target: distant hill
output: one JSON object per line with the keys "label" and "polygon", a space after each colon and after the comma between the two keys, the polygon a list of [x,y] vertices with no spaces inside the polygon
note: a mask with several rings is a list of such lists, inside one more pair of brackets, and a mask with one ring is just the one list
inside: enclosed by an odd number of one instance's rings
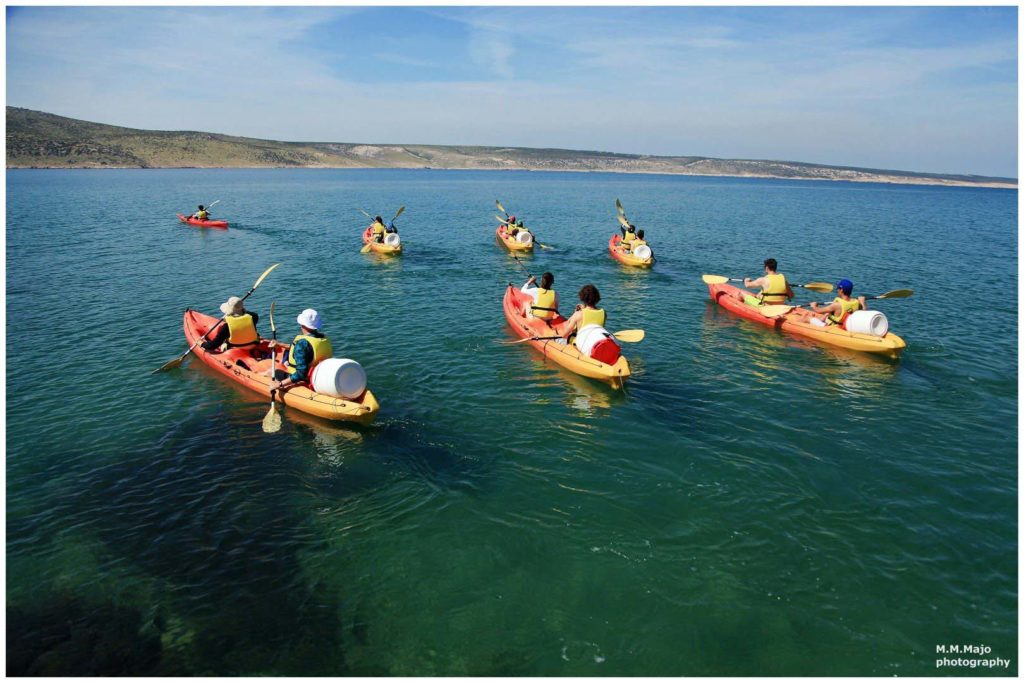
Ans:
{"label": "distant hill", "polygon": [[726,159],[692,156],[667,157],[573,150],[496,147],[302,142],[283,142],[190,131],[150,131],[93,123],[21,108],[7,107],[7,168],[244,168],[267,167],[493,169],[613,172],[835,180],[892,183],[1017,187],[1017,179],[963,175],[948,175],[821,165],[800,162]]}

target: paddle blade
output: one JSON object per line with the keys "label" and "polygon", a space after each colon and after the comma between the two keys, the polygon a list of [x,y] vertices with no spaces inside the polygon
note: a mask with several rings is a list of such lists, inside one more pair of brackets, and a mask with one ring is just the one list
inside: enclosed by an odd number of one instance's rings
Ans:
{"label": "paddle blade", "polygon": [[153,374],[157,374],[157,373],[173,369],[178,367],[183,363],[184,356],[169,361],[160,367],[150,373]]}
{"label": "paddle blade", "polygon": [[728,282],[729,278],[722,276],[716,275],[702,274],[702,279],[705,283],[710,285],[717,284],[723,284]]}
{"label": "paddle blade", "polygon": [[276,339],[276,329],[274,321],[274,312],[276,305],[276,301],[272,301],[270,308],[269,315],[270,324],[272,331]]}
{"label": "paddle blade", "polygon": [[618,215],[617,219],[622,226],[623,227],[628,229],[630,227],[628,222],[623,215]]}
{"label": "paddle blade", "polygon": [[263,273],[255,283],[252,288],[254,290],[258,287],[261,282],[277,267],[281,264],[275,263],[266,270]]}
{"label": "paddle blade", "polygon": [[507,216],[508,214],[506,210],[505,210],[500,202],[501,201],[496,200],[496,205],[499,210]]}
{"label": "paddle blade", "polygon": [[538,242],[534,242],[543,249],[554,249],[554,247]]}
{"label": "paddle blade", "polygon": [[501,223],[505,225],[509,225],[508,221],[504,219],[497,215],[495,215],[495,218]]}
{"label": "paddle blade", "polygon": [[281,416],[277,409],[276,403],[272,403],[270,408],[263,420],[262,426],[264,433],[274,433],[280,431],[282,424]]}
{"label": "paddle blade", "polygon": [[617,211],[620,216],[624,216],[624,210],[619,199],[617,198],[615,202],[616,207]]}
{"label": "paddle blade", "polygon": [[358,210],[365,216],[368,218],[373,219],[374,217],[364,210],[360,208]]}
{"label": "paddle blade", "polygon": [[405,208],[403,205],[396,213],[391,222],[395,220],[404,212]]}
{"label": "paddle blade", "polygon": [[910,289],[901,289],[899,290],[895,290],[870,298],[879,299],[906,298],[912,296],[914,290]]}
{"label": "paddle blade", "polygon": [[371,244],[372,243],[368,242],[361,248],[360,253],[368,253],[371,249]]}
{"label": "paddle blade", "polygon": [[794,307],[790,305],[766,305],[758,308],[757,309],[760,314],[767,318],[774,318],[785,314],[791,311]]}
{"label": "paddle blade", "polygon": [[834,287],[832,284],[820,282],[811,282],[800,286],[800,287],[814,291],[824,293],[829,293],[833,291]]}
{"label": "paddle blade", "polygon": [[628,330],[624,330],[612,333],[617,341],[633,343],[642,341],[645,336],[645,331],[641,329],[632,329]]}

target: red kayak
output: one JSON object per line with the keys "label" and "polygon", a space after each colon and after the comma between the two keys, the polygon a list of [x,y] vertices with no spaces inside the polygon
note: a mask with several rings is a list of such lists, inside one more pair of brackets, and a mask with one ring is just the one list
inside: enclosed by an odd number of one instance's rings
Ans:
{"label": "red kayak", "polygon": [[181,222],[194,226],[211,228],[228,229],[228,221],[201,220],[190,217],[187,217],[181,214],[177,214],[177,216]]}

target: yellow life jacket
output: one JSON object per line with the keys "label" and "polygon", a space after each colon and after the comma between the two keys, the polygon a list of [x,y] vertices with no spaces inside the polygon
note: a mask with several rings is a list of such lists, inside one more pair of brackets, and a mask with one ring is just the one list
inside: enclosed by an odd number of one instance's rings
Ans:
{"label": "yellow life jacket", "polygon": [[769,304],[780,304],[785,302],[787,291],[787,283],[784,275],[776,273],[766,275],[767,286],[762,289],[760,296],[762,303]]}
{"label": "yellow life jacket", "polygon": [[626,231],[625,235],[621,239],[622,244],[627,245],[637,239],[636,234],[630,231]]}
{"label": "yellow life jacket", "polygon": [[294,339],[290,348],[287,359],[285,364],[289,374],[294,373],[296,369],[295,357],[294,356],[296,343],[301,339],[307,340],[310,344],[313,350],[314,356],[309,366],[306,381],[310,381],[313,370],[318,363],[333,356],[333,350],[330,341],[325,337],[316,337],[299,333]]}
{"label": "yellow life jacket", "polygon": [[555,291],[538,288],[536,302],[531,305],[531,311],[535,317],[547,320],[553,318],[555,313],[554,307],[556,295]]}
{"label": "yellow life jacket", "polygon": [[255,325],[253,317],[250,313],[245,313],[239,316],[228,315],[224,320],[229,330],[229,336],[227,342],[229,347],[247,346],[255,344],[259,341],[259,337]]}
{"label": "yellow life jacket", "polygon": [[647,244],[645,240],[638,238],[633,240],[629,245],[631,251],[635,251],[637,247]]}
{"label": "yellow life jacket", "polygon": [[385,233],[385,226],[381,223],[375,221],[372,225],[372,232],[374,236],[379,235]]}
{"label": "yellow life jacket", "polygon": [[833,312],[828,315],[828,321],[834,324],[842,325],[850,313],[861,309],[860,301],[856,299],[847,299],[837,296],[832,303],[839,304],[842,308],[840,312]]}
{"label": "yellow life jacket", "polygon": [[206,220],[208,216],[209,215],[207,211],[203,210],[202,211],[198,211],[195,215],[195,217],[199,220]]}
{"label": "yellow life jacket", "polygon": [[595,324],[604,327],[606,320],[606,312],[602,309],[585,308],[582,309],[582,314],[579,326],[579,330],[588,325]]}

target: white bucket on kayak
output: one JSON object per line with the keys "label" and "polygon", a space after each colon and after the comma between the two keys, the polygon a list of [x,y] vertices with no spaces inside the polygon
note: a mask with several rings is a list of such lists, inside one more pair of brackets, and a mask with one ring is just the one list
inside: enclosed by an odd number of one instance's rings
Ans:
{"label": "white bucket on kayak", "polygon": [[651,249],[648,245],[644,244],[637,247],[632,251],[632,255],[640,259],[645,260],[651,257],[652,253]]}
{"label": "white bucket on kayak", "polygon": [[515,238],[519,243],[524,244],[529,244],[533,241],[533,237],[531,233],[526,231],[521,231],[516,234]]}
{"label": "white bucket on kayak", "polygon": [[577,333],[575,339],[575,345],[579,351],[585,355],[590,356],[592,350],[595,344],[596,344],[611,335],[603,326],[595,324],[590,324],[581,328]]}
{"label": "white bucket on kayak", "polygon": [[398,246],[400,243],[400,236],[396,233],[387,233],[384,238],[384,244],[391,246]]}
{"label": "white bucket on kayak", "polygon": [[354,360],[341,358],[329,358],[317,364],[313,370],[311,381],[312,387],[317,393],[349,399],[355,399],[362,395],[366,388],[367,381],[365,372],[361,365]]}
{"label": "white bucket on kayak", "polygon": [[875,310],[860,310],[852,313],[846,318],[844,326],[848,331],[858,333],[882,337],[888,332],[889,327],[887,319],[885,315],[879,311]]}

